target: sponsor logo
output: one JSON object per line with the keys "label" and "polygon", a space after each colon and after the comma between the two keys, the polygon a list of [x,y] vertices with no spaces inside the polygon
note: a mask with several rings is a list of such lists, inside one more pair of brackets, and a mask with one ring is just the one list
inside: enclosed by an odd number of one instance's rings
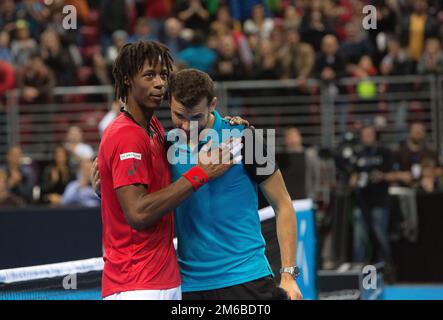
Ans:
{"label": "sponsor logo", "polygon": [[139,153],[131,152],[126,153],[120,154],[120,160],[124,160],[131,159],[141,160],[142,159],[142,155]]}

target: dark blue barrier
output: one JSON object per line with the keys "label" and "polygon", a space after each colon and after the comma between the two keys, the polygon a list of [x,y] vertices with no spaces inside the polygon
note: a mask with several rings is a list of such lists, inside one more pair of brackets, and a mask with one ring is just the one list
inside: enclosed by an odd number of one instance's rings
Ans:
{"label": "dark blue barrier", "polygon": [[45,208],[27,208],[25,209],[1,209],[0,214],[0,269],[29,266],[98,257],[102,255],[101,237],[102,233],[100,208],[65,208],[61,209]]}

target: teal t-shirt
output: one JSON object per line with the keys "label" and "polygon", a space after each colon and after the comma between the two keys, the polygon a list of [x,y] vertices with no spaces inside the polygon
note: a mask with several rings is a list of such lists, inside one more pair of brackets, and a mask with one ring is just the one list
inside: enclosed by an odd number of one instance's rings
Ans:
{"label": "teal t-shirt", "polygon": [[[232,166],[225,174],[209,182],[194,193],[175,209],[175,229],[178,240],[177,254],[182,278],[182,291],[186,292],[218,289],[255,280],[273,274],[265,253],[265,241],[261,233],[261,225],[258,213],[258,203],[257,184],[248,174],[243,163]],[[213,129],[218,133],[219,141],[213,140],[213,148],[222,142],[222,129],[231,130],[233,137],[243,133],[244,126],[232,126],[216,112],[214,112],[215,119]],[[192,152],[186,143],[174,142],[172,150],[177,154],[188,157],[196,157],[197,152]],[[195,164],[172,164],[172,180],[176,181]],[[204,145],[206,141],[199,143],[199,148]]]}

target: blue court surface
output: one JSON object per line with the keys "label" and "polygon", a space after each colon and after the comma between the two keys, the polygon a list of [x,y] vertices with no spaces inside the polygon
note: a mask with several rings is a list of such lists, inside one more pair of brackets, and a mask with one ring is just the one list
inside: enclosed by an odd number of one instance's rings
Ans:
{"label": "blue court surface", "polygon": [[384,300],[443,300],[443,285],[414,285],[407,284],[403,285],[399,285],[387,286],[384,289]]}
{"label": "blue court surface", "polygon": [[[392,286],[384,287],[383,300],[443,300],[443,285],[396,285]],[[73,290],[69,292],[64,290],[58,291],[47,291],[31,292],[16,294],[13,293],[0,295],[0,300],[101,300],[101,295],[100,290],[94,289],[89,290]]]}

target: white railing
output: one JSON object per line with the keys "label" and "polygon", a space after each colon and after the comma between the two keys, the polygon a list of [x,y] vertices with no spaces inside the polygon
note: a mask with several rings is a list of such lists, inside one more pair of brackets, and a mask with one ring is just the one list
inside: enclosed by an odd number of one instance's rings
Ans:
{"label": "white railing", "polygon": [[[378,90],[374,96],[365,98],[358,95],[356,88],[361,80],[353,78],[344,78],[333,84],[328,84],[311,79],[302,85],[298,80],[278,80],[240,81],[216,83],[216,90],[219,102],[217,107],[222,114],[240,115],[247,119],[256,127],[276,129],[276,152],[283,150],[284,129],[291,126],[299,127],[306,144],[333,147],[339,142],[345,131],[372,122],[376,119],[387,122],[380,129],[382,143],[395,144],[401,141],[406,135],[408,122],[419,120],[426,124],[431,143],[440,150],[443,139],[442,131],[443,125],[443,76],[414,76],[396,77],[374,77],[367,79],[375,84]],[[9,144],[21,144],[25,153],[36,160],[49,160],[53,147],[63,141],[68,126],[76,124],[83,128],[86,141],[97,148],[100,138],[97,126],[101,118],[108,110],[112,102],[114,88],[110,86],[86,86],[82,87],[56,87],[53,92],[56,103],[48,105],[22,105],[18,103],[19,90],[15,90],[9,93],[6,111],[0,111],[0,162]],[[167,129],[171,127],[170,115],[166,101],[159,111],[158,116]],[[102,102],[88,102],[89,98],[98,96]],[[380,91],[385,87],[385,92]]]}

